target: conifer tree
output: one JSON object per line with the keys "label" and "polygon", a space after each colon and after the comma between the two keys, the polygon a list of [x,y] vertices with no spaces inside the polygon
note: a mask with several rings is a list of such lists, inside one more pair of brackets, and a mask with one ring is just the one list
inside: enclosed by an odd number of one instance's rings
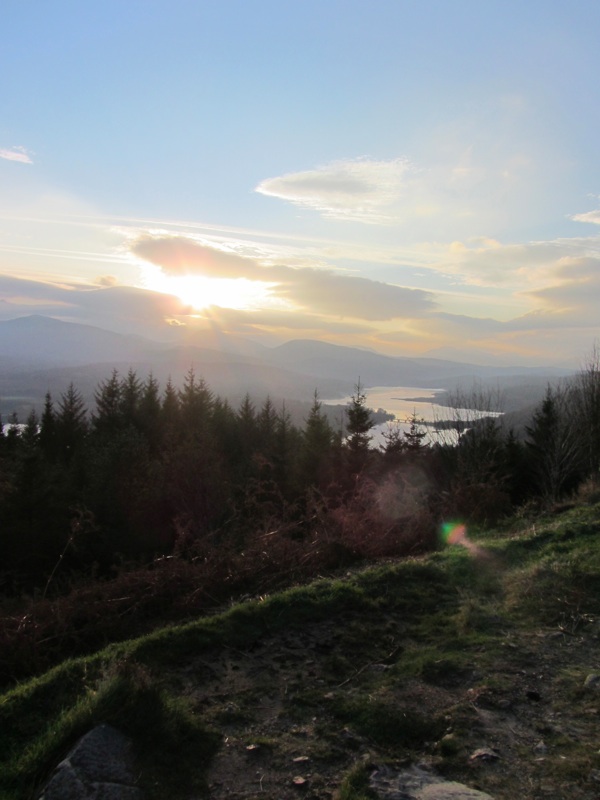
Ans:
{"label": "conifer tree", "polygon": [[259,430],[256,410],[249,394],[246,394],[241,404],[236,416],[236,425],[239,447],[238,478],[240,479],[252,473],[252,458],[259,446]]}
{"label": "conifer tree", "polygon": [[298,449],[300,436],[296,427],[292,424],[291,417],[284,404],[277,415],[274,436],[273,448],[274,478],[278,485],[282,494],[286,497],[290,495],[294,465],[294,457]]}
{"label": "conifer tree", "polygon": [[274,443],[278,416],[273,403],[269,397],[267,397],[257,417],[257,423],[260,451],[265,459],[270,462],[272,461],[274,447]]}
{"label": "conifer tree", "polygon": [[139,424],[143,432],[153,451],[156,450],[161,439],[161,432],[160,428],[161,420],[161,412],[160,387],[158,382],[150,372],[140,391],[140,398],[138,406],[138,412]]}
{"label": "conifer tree", "polygon": [[166,385],[161,408],[161,420],[166,432],[174,433],[179,426],[180,416],[180,405],[177,391],[174,387],[170,376]]}
{"label": "conifer tree", "polygon": [[332,445],[334,440],[334,432],[327,418],[322,410],[322,404],[319,399],[316,388],[313,397],[313,402],[301,436],[301,443],[298,464],[299,477],[302,488],[306,488],[312,486],[317,487],[324,476],[328,462],[330,461]]}
{"label": "conifer tree", "polygon": [[130,368],[125,378],[121,381],[120,390],[120,408],[123,424],[139,427],[140,421],[140,405],[142,397],[142,384],[134,370]]}
{"label": "conifer tree", "polygon": [[582,453],[581,448],[581,441],[576,428],[576,422],[569,410],[571,404],[568,390],[554,389],[549,386],[544,399],[533,414],[531,425],[526,427],[527,436],[526,443],[529,452],[531,472],[535,477],[538,489],[547,501],[557,500],[568,488],[573,488],[581,474]]}
{"label": "conifer tree", "polygon": [[23,445],[28,451],[33,452],[37,447],[39,441],[40,429],[38,417],[34,409],[32,409],[27,418],[25,426],[22,431],[21,436],[21,440]]}
{"label": "conifer tree", "polygon": [[184,379],[183,386],[179,393],[179,400],[181,419],[187,435],[206,434],[209,424],[213,406],[213,395],[203,378],[198,379],[195,374],[194,369],[190,368]]}
{"label": "conifer tree", "polygon": [[118,371],[114,369],[110,378],[102,382],[95,393],[96,410],[92,416],[92,425],[96,432],[109,435],[113,434],[123,427],[122,400],[122,385]]}
{"label": "conifer tree", "polygon": [[588,476],[596,481],[600,480],[600,347],[597,342],[593,348],[582,371],[577,377],[572,395],[571,412],[579,418],[580,424],[579,428],[583,455]]}
{"label": "conifer tree", "polygon": [[359,381],[355,388],[355,393],[351,396],[351,400],[346,409],[347,420],[347,424],[346,428],[347,432],[346,445],[352,453],[364,452],[368,450],[372,437],[370,434],[373,424],[370,411],[366,405],[366,395]]}
{"label": "conifer tree", "polygon": [[366,403],[366,396],[359,381],[356,386],[350,402],[346,409],[346,416],[347,420],[345,445],[347,452],[347,464],[350,475],[356,476],[362,472],[370,459],[370,443],[372,439],[370,432],[373,426],[371,415]]}
{"label": "conifer tree", "polygon": [[56,417],[57,446],[60,457],[66,463],[70,463],[75,454],[82,444],[88,431],[87,410],[80,393],[71,382],[66,392],[62,394]]}
{"label": "conifer tree", "polygon": [[44,456],[50,461],[54,461],[57,455],[57,442],[56,417],[50,392],[48,391],[45,396],[45,401],[40,423],[40,430],[39,443]]}
{"label": "conifer tree", "polygon": [[405,447],[407,452],[413,454],[418,453],[427,447],[424,440],[427,438],[427,432],[424,428],[425,421],[418,416],[415,409],[406,421],[409,426],[409,430],[404,432]]}

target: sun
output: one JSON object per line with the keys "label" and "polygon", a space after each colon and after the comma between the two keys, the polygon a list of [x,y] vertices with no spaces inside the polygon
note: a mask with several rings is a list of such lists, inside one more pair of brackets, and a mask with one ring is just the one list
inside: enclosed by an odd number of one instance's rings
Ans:
{"label": "sun", "polygon": [[271,291],[276,284],[242,278],[217,278],[194,275],[168,276],[158,269],[145,270],[143,282],[145,288],[162,293],[174,295],[195,310],[200,311],[213,307],[218,307],[237,310],[257,310],[272,304]]}
{"label": "sun", "polygon": [[182,276],[169,279],[171,286],[170,292],[197,310],[202,310],[214,306],[239,310],[251,310],[263,307],[269,296],[269,289],[271,285],[242,278],[213,278],[197,276]]}

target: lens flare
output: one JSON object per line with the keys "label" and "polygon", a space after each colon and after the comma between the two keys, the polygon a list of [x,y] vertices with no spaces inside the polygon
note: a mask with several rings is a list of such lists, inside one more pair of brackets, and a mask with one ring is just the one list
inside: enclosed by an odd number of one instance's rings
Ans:
{"label": "lens flare", "polygon": [[460,544],[464,545],[467,539],[466,533],[467,533],[466,525],[464,523],[457,521],[449,521],[442,524],[440,530],[441,540],[448,545]]}
{"label": "lens flare", "polygon": [[456,545],[465,548],[475,558],[485,560],[490,560],[490,555],[486,550],[470,540],[467,534],[467,527],[465,523],[458,521],[449,521],[444,523],[440,527],[440,539],[447,545]]}

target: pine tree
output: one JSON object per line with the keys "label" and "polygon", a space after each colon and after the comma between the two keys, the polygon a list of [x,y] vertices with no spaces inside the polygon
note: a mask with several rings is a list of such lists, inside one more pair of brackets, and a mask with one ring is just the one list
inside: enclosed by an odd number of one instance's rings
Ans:
{"label": "pine tree", "polygon": [[567,390],[553,389],[548,386],[545,398],[533,414],[531,425],[526,427],[527,436],[526,443],[529,453],[531,471],[535,476],[538,489],[547,501],[557,500],[564,492],[573,487],[581,476],[582,455],[581,440],[578,434],[577,423],[570,411],[571,399]]}
{"label": "pine tree", "polygon": [[342,483],[346,490],[355,490],[358,477],[363,473],[371,462],[373,457],[373,452],[370,448],[372,437],[370,433],[373,423],[370,412],[366,404],[366,395],[359,381],[355,388],[355,392],[346,408],[346,434],[343,451],[344,461],[344,472]]}
{"label": "pine tree", "polygon": [[282,494],[287,497],[291,491],[295,455],[298,450],[300,435],[296,427],[292,424],[291,417],[284,404],[277,415],[274,436],[273,448],[274,478],[277,483]]}
{"label": "pine tree", "polygon": [[27,418],[25,426],[22,431],[21,436],[21,441],[23,445],[27,450],[32,452],[36,449],[39,442],[40,428],[38,417],[34,409],[32,409]]}
{"label": "pine tree", "polygon": [[257,417],[257,423],[260,451],[263,456],[268,462],[272,462],[274,446],[274,442],[277,425],[277,413],[270,397],[267,397]]}
{"label": "pine tree", "polygon": [[92,424],[95,431],[102,434],[112,435],[123,427],[122,398],[122,384],[116,368],[112,373],[110,378],[102,382],[96,391],[95,396],[96,410],[92,417]]}
{"label": "pine tree", "polygon": [[197,379],[193,368],[190,368],[184,379],[183,386],[179,393],[179,399],[181,420],[187,435],[206,434],[210,421],[214,399],[212,394],[203,378]]}
{"label": "pine tree", "polygon": [[334,432],[327,418],[322,411],[322,404],[319,400],[317,389],[315,390],[312,405],[301,436],[301,443],[298,464],[299,479],[302,489],[312,486],[317,487],[325,473],[327,465],[330,461],[332,446],[334,439]]}
{"label": "pine tree", "polygon": [[572,407],[575,414],[579,417],[582,442],[582,453],[585,460],[585,467],[589,477],[592,477],[597,482],[600,478],[600,347],[596,342],[582,372],[578,376],[575,382]]}
{"label": "pine tree", "polygon": [[372,437],[370,434],[373,424],[370,412],[366,404],[367,399],[359,380],[355,388],[355,393],[351,396],[351,400],[346,409],[347,424],[346,429],[347,433],[346,440],[346,445],[351,454],[364,456],[368,451]]}
{"label": "pine tree", "polygon": [[69,463],[84,441],[88,431],[87,410],[80,393],[71,382],[66,393],[61,395],[56,419],[57,447],[59,455],[65,463]]}
{"label": "pine tree", "polygon": [[162,432],[160,428],[161,422],[161,412],[160,389],[158,381],[150,373],[141,390],[140,398],[138,406],[138,413],[139,425],[151,447],[154,452],[157,448],[162,436]]}
{"label": "pine tree", "polygon": [[404,432],[405,447],[407,452],[413,454],[418,453],[427,447],[424,441],[427,436],[427,432],[423,427],[425,423],[424,419],[417,416],[416,410],[413,410],[413,413],[407,418],[406,422],[409,426],[409,430]]}
{"label": "pine tree", "polygon": [[48,391],[45,396],[45,401],[40,423],[40,432],[39,441],[42,452],[47,459],[52,462],[56,459],[57,453],[57,442],[56,417],[50,392]]}
{"label": "pine tree", "polygon": [[172,435],[179,428],[180,416],[180,405],[177,391],[174,387],[170,376],[166,385],[161,408],[161,421],[165,431]]}
{"label": "pine tree", "polygon": [[137,427],[140,425],[140,405],[142,397],[142,385],[134,370],[130,367],[126,377],[121,381],[120,388],[120,408],[123,425],[131,425]]}

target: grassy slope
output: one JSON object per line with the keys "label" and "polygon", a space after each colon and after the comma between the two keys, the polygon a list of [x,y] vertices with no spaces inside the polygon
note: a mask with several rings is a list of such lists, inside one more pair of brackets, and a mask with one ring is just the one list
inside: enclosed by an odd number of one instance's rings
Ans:
{"label": "grassy slope", "polygon": [[[312,798],[330,797],[335,789],[345,798],[365,796],[362,764],[422,760],[443,774],[491,792],[498,800],[519,794],[523,800],[544,797],[591,800],[599,794],[600,760],[597,727],[600,692],[582,688],[587,675],[600,669],[600,506],[582,506],[546,519],[520,520],[485,534],[470,533],[475,547],[450,547],[423,559],[381,565],[234,606],[225,612],[110,647],[90,657],[72,660],[0,696],[0,799],[31,798],[52,767],[80,735],[100,720],[114,723],[137,741],[143,783],[153,797],[188,798],[206,790],[206,780],[212,784],[211,797],[233,796],[237,790],[265,798],[295,796],[291,780],[296,773],[306,775]],[[470,760],[471,753],[481,747],[496,748],[498,760]]]}

